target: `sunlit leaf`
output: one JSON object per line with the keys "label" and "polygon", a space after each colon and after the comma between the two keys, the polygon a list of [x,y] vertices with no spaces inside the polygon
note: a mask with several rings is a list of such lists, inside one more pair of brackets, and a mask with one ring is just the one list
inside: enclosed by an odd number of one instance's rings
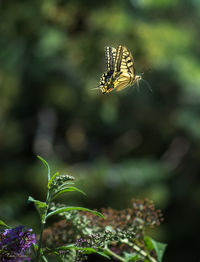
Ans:
{"label": "sunlit leaf", "polygon": [[107,252],[99,251],[97,253],[102,256],[107,257],[105,258],[112,259],[105,253]]}
{"label": "sunlit leaf", "polygon": [[75,187],[67,187],[69,188],[65,188],[56,192],[52,197],[51,199],[53,200],[54,199],[60,195],[66,192],[71,192],[76,191],[82,193],[84,195],[86,195],[83,191]]}
{"label": "sunlit leaf", "polygon": [[164,254],[165,250],[167,246],[167,244],[159,242],[158,242],[147,236],[145,238],[145,243],[147,250],[151,250],[154,249],[156,253],[158,261],[158,262],[162,262],[162,258]]}
{"label": "sunlit leaf", "polygon": [[106,254],[108,252],[104,251],[100,251],[93,249],[95,248],[89,248],[91,247],[87,248],[88,247],[84,248],[78,248],[80,247],[74,249],[79,250],[80,250],[85,254],[90,254],[95,253],[105,257],[109,259],[111,258]]}
{"label": "sunlit leaf", "polygon": [[47,262],[48,262],[47,258],[43,255],[41,257],[42,261]]}
{"label": "sunlit leaf", "polygon": [[41,160],[41,161],[47,169],[48,173],[47,172],[48,180],[49,182],[50,180],[50,167],[46,160],[45,161],[42,157],[38,155],[37,158]]}
{"label": "sunlit leaf", "polygon": [[59,174],[59,172],[56,172],[51,178],[48,183],[48,188],[50,188],[50,186],[53,181]]}
{"label": "sunlit leaf", "polygon": [[35,244],[33,244],[34,249],[37,251],[38,250],[38,246],[35,242]]}
{"label": "sunlit leaf", "polygon": [[154,247],[150,237],[146,236],[144,237],[146,238],[144,238],[146,250],[150,251],[154,249]]}
{"label": "sunlit leaf", "polygon": [[0,220],[0,226],[7,228],[11,228],[11,227],[7,225],[4,221]]}
{"label": "sunlit leaf", "polygon": [[167,246],[167,244],[159,242],[156,241],[152,239],[152,242],[157,255],[158,261],[161,262],[162,260],[162,258],[164,254],[165,250]]}
{"label": "sunlit leaf", "polygon": [[69,244],[71,245],[63,246],[59,247],[55,249],[56,251],[63,250],[70,250],[68,249],[80,250],[85,254],[90,254],[95,253],[105,257],[109,259],[111,258],[106,254],[107,252],[102,250],[102,251],[95,250],[94,248],[89,247],[81,248],[83,247],[78,247],[73,244]]}
{"label": "sunlit leaf", "polygon": [[68,181],[66,182],[65,182],[61,185],[59,186],[59,190],[64,189],[67,187],[75,184],[73,181]]}
{"label": "sunlit leaf", "polygon": [[36,200],[30,196],[29,196],[28,200],[29,202],[33,202],[36,208],[36,209],[41,217],[43,221],[47,207],[46,203],[44,202],[42,202],[38,200]]}
{"label": "sunlit leaf", "polygon": [[124,252],[124,257],[126,262],[133,261],[138,261],[139,259],[138,255],[134,253],[135,254],[131,253]]}
{"label": "sunlit leaf", "polygon": [[80,210],[89,212],[102,218],[104,218],[104,216],[99,212],[91,210],[86,208],[80,207],[63,207],[51,212],[47,215],[47,219],[48,218],[51,216],[61,213],[70,211],[75,210]]}

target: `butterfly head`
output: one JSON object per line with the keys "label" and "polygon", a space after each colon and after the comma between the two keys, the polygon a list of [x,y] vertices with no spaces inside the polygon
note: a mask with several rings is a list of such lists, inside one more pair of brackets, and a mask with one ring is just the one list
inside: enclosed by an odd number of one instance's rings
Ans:
{"label": "butterfly head", "polygon": [[140,83],[139,83],[142,79],[142,77],[143,73],[139,75],[136,75],[135,78],[135,82],[138,88],[140,87]]}
{"label": "butterfly head", "polygon": [[135,79],[137,82],[141,80],[142,80],[142,76],[144,73],[139,74],[141,75],[136,75]]}
{"label": "butterfly head", "polygon": [[141,79],[143,83],[144,82],[147,87],[148,87],[151,92],[152,92],[152,91],[151,87],[147,81],[142,78],[142,76],[144,73],[139,74],[141,75],[136,75],[135,79],[138,89],[140,84],[141,83],[139,83]]}

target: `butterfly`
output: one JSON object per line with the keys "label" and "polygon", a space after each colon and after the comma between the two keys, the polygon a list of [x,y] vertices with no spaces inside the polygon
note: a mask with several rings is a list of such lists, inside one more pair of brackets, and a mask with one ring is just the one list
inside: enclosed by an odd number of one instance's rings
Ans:
{"label": "butterfly", "polygon": [[132,85],[136,83],[142,79],[141,75],[136,75],[135,69],[134,60],[131,53],[130,52],[125,46],[119,45],[118,45],[117,49],[109,46],[105,48],[106,66],[106,72],[101,76],[99,85],[97,88],[101,90],[103,94],[108,93],[114,90],[120,91],[128,86]]}

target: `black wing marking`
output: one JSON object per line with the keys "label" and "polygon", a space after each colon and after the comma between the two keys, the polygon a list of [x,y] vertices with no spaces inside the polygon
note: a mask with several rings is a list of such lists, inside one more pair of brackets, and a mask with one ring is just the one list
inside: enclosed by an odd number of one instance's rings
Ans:
{"label": "black wing marking", "polygon": [[112,71],[113,73],[114,69],[114,65],[116,56],[116,49],[112,47],[108,47],[110,46],[106,47],[105,48],[106,65],[106,70],[108,71]]}

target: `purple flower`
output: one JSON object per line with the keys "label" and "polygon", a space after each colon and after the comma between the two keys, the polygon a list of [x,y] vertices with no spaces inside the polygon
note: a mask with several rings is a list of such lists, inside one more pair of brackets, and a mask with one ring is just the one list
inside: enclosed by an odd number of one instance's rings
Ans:
{"label": "purple flower", "polygon": [[27,229],[23,226],[18,226],[18,227],[11,229],[7,229],[2,233],[0,233],[0,261],[5,262],[3,261],[10,262],[15,262],[13,261],[19,262],[30,261],[30,259],[25,255],[30,251],[30,247],[34,244],[36,243],[35,235],[33,232],[31,235],[32,229],[28,228]]}

